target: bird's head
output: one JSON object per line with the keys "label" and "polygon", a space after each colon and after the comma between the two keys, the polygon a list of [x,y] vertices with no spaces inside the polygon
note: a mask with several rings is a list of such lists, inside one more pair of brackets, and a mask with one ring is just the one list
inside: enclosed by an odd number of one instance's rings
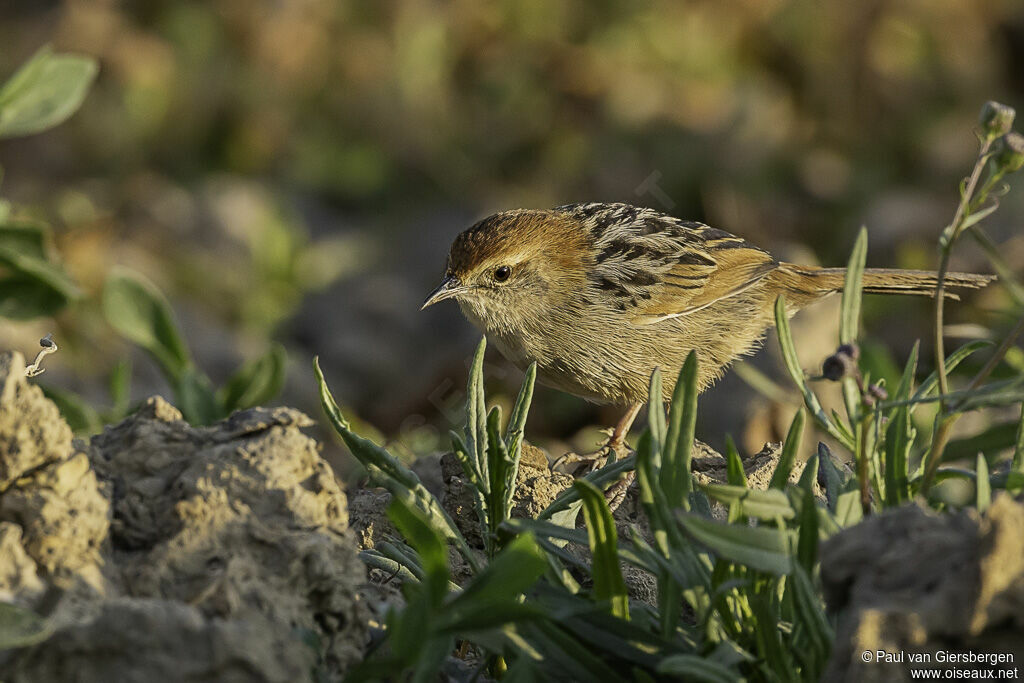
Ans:
{"label": "bird's head", "polygon": [[469,317],[489,330],[511,329],[526,318],[541,315],[570,291],[578,291],[585,277],[584,265],[588,256],[585,234],[569,215],[556,211],[516,210],[498,213],[482,220],[457,236],[450,249],[446,271],[442,283],[424,300],[423,309],[448,298],[455,298]]}

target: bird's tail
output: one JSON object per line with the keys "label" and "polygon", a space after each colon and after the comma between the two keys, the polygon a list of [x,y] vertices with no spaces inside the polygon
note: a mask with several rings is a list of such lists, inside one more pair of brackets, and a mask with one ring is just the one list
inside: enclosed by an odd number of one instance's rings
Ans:
{"label": "bird's tail", "polygon": [[[822,268],[782,263],[770,275],[782,294],[799,306],[843,289],[846,268]],[[868,293],[897,294],[907,294],[933,296],[937,286],[937,273],[933,271],[897,269],[867,268],[863,276],[863,290]],[[948,290],[958,288],[975,289],[982,288],[995,279],[995,276],[953,272],[945,275],[944,296],[954,300],[959,299],[957,293]]]}

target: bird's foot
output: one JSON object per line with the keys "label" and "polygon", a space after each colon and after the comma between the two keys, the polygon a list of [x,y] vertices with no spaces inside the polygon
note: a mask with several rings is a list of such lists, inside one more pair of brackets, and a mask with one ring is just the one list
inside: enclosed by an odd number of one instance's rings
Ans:
{"label": "bird's foot", "polygon": [[581,454],[573,452],[567,452],[555,460],[551,466],[552,470],[580,477],[590,473],[603,467],[608,463],[628,456],[632,452],[621,438],[616,438],[613,430],[608,430],[609,438],[603,445],[593,452]]}
{"label": "bird's foot", "polygon": [[[603,467],[610,462],[627,457],[632,451],[621,438],[615,438],[614,430],[609,430],[610,438],[598,449],[590,453],[580,454],[573,452],[566,453],[555,460],[551,466],[551,470],[566,473],[578,478],[586,475]],[[635,472],[629,471],[605,491],[605,496],[611,510],[615,511],[625,498],[626,493],[629,486],[635,478]]]}

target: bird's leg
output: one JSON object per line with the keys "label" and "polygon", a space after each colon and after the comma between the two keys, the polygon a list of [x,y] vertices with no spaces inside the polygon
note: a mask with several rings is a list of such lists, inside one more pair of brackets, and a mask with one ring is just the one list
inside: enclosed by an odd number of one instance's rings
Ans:
{"label": "bird's leg", "polygon": [[[619,452],[625,448],[625,439],[643,404],[635,403],[630,406],[628,410],[611,431],[609,438],[597,451],[585,454],[567,453],[555,460],[551,469],[562,467],[564,472],[564,466],[582,463],[589,463],[588,471],[592,471],[604,466],[607,462],[610,455],[614,454],[618,457]],[[569,473],[576,475],[579,468],[573,468]]]}

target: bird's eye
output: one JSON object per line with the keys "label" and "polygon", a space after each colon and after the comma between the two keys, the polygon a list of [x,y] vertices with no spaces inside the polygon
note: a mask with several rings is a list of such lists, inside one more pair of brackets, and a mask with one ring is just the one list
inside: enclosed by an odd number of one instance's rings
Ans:
{"label": "bird's eye", "polygon": [[511,274],[511,268],[506,265],[502,265],[495,269],[493,276],[495,281],[500,283],[508,280]]}

